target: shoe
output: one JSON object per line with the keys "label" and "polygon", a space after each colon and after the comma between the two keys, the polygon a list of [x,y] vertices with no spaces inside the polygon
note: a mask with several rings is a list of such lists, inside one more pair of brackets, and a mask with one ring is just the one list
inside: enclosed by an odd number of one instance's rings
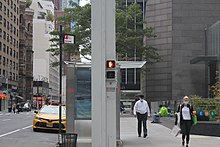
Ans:
{"label": "shoe", "polygon": [[183,147],[185,143],[185,142],[183,140],[182,145]]}
{"label": "shoe", "polygon": [[141,137],[141,135],[138,135],[138,137]]}
{"label": "shoe", "polygon": [[185,146],[188,147],[188,144]]}
{"label": "shoe", "polygon": [[146,134],[142,137],[146,138],[147,136],[147,134]]}

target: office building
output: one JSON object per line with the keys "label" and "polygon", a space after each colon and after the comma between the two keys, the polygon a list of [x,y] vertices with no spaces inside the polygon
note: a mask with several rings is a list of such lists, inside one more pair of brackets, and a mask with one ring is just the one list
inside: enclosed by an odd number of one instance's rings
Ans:
{"label": "office building", "polygon": [[157,37],[152,39],[145,40],[147,44],[149,44],[157,48],[162,60],[155,64],[145,66],[148,70],[145,80],[142,87],[147,98],[151,101],[181,100],[184,95],[198,95],[202,97],[207,97],[207,87],[205,64],[190,64],[190,61],[201,55],[205,55],[206,49],[206,34],[205,36],[206,29],[220,18],[220,1],[216,0],[178,0],[148,0],[146,7],[146,18],[147,26],[153,27]]}
{"label": "office building", "polygon": [[[44,0],[34,0],[36,1],[32,1],[32,3],[30,7],[34,10],[33,29],[33,35],[34,33],[33,42],[33,46],[34,56],[33,60],[34,64],[33,72],[34,80],[35,83],[38,83],[38,81],[41,81],[41,83],[49,83],[49,85],[47,88],[46,93],[49,93],[46,97],[57,100],[58,99],[59,91],[59,69],[60,68],[51,66],[51,63],[58,62],[59,62],[59,58],[51,53],[46,51],[46,50],[50,48],[51,43],[49,40],[54,37],[49,33],[54,30],[54,5],[52,1]],[[37,88],[40,88],[35,84],[33,91],[34,91],[33,95],[37,95]],[[44,87],[39,87],[42,88]]]}

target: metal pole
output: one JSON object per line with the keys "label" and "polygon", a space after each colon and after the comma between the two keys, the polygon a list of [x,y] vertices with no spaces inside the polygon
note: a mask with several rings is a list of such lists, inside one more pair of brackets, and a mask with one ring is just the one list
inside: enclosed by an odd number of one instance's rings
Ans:
{"label": "metal pole", "polygon": [[60,87],[59,92],[60,92],[59,107],[59,136],[61,133],[61,119],[62,115],[61,112],[62,98],[62,48],[63,38],[62,29],[62,25],[60,25],[60,30],[59,39],[60,43],[59,41],[60,51],[60,60],[59,64],[60,68],[59,67],[60,72],[59,70],[60,74],[60,78],[59,76],[60,80]]}
{"label": "metal pole", "polygon": [[[8,81],[9,77],[8,79],[8,73],[7,75],[7,79],[6,80],[7,84],[6,87],[7,93],[7,97],[5,101],[5,110],[7,110],[8,104],[8,98],[7,100],[9,92],[8,91],[9,84]],[[12,106],[11,109],[12,111]],[[8,72],[8,71],[7,70],[7,72]]]}

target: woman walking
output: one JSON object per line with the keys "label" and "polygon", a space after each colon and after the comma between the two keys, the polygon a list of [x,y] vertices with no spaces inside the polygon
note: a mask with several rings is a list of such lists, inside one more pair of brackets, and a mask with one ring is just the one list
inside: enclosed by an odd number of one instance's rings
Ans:
{"label": "woman walking", "polygon": [[[185,96],[183,99],[183,103],[179,105],[177,112],[180,112],[180,125],[182,136],[182,144],[184,147],[185,143],[185,138],[186,140],[186,147],[188,147],[190,138],[190,133],[191,127],[193,123],[193,108],[190,104],[189,101],[190,101],[188,96]],[[177,125],[177,121],[176,119],[175,125]]]}

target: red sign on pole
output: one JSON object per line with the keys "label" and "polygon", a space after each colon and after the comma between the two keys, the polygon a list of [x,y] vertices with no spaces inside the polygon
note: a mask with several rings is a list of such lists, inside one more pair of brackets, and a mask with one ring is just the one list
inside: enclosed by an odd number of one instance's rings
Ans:
{"label": "red sign on pole", "polygon": [[64,35],[64,43],[75,44],[75,37],[72,35]]}

